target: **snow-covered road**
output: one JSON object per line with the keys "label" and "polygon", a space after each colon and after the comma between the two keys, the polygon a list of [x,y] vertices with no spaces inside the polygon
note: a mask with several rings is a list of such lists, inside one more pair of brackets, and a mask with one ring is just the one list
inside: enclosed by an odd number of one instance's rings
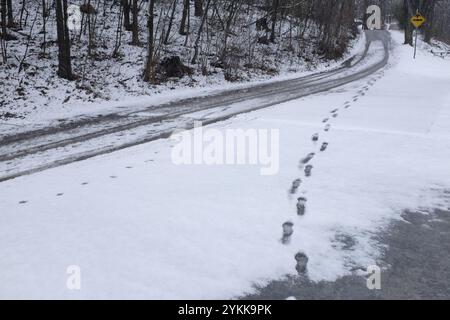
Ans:
{"label": "snow-covered road", "polygon": [[[0,223],[0,298],[180,298],[184,299],[231,298],[252,291],[255,283],[264,285],[267,281],[296,273],[294,255],[301,250],[309,256],[309,277],[313,280],[334,280],[341,276],[354,273],[377,263],[381,249],[374,236],[405,209],[448,207],[440,193],[450,186],[450,62],[420,52],[413,62],[411,48],[400,45],[399,34],[394,33],[395,49],[388,67],[367,78],[327,92],[295,100],[249,113],[209,126],[215,129],[278,129],[280,133],[280,172],[276,175],[261,177],[259,167],[249,165],[237,166],[175,165],[171,157],[173,143],[170,139],[156,141],[0,183],[1,206]],[[296,200],[287,193],[293,181],[299,178],[304,181],[297,193],[308,199],[307,212],[303,218],[296,215]],[[81,290],[67,290],[67,266],[79,266],[81,273]],[[280,244],[281,226],[286,220],[294,223],[294,233],[289,245]],[[298,162],[313,151],[316,155],[310,162],[313,166],[311,177],[306,178]],[[315,144],[310,138],[317,133],[320,140]],[[323,152],[319,151],[325,141],[329,147]]]}
{"label": "snow-covered road", "polygon": [[385,66],[389,57],[389,35],[385,32],[375,32],[367,31],[365,35],[367,41],[355,55],[336,68],[308,76],[246,87],[242,89],[223,91],[218,94],[174,101],[143,108],[130,108],[117,112],[79,119],[66,119],[56,125],[35,129],[26,126],[19,130],[6,130],[0,138],[0,182],[24,175],[40,171],[122,149],[169,136],[177,128],[191,128],[196,119],[208,124],[228,119],[238,114],[257,110],[312,94],[332,89],[363,78]]}

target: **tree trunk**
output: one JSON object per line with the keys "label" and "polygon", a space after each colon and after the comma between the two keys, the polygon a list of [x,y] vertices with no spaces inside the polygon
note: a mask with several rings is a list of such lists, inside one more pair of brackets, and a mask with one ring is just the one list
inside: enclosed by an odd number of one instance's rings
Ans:
{"label": "tree trunk", "polygon": [[195,43],[194,48],[194,55],[191,63],[194,64],[198,63],[197,62],[198,55],[199,45],[200,38],[203,31],[204,24],[205,24],[209,9],[211,1],[212,0],[208,0],[207,3],[203,17],[200,25]]}
{"label": "tree trunk", "polygon": [[154,0],[149,0],[148,19],[147,23],[148,31],[148,46],[147,59],[145,68],[144,73],[144,81],[154,83],[155,78],[154,71],[154,50],[155,52],[154,43]]}
{"label": "tree trunk", "polygon": [[113,53],[113,57],[117,57],[118,55],[121,44],[122,36],[123,16],[123,8],[124,7],[120,6],[119,11],[117,29],[116,28],[115,44]]}
{"label": "tree trunk", "polygon": [[5,0],[1,0],[1,9],[0,7],[1,13],[1,23],[2,35],[4,36],[6,35],[7,19],[6,21],[7,11],[7,1]]}
{"label": "tree trunk", "polygon": [[138,11],[139,10],[138,5],[138,0],[133,0],[132,7],[133,24],[132,25],[132,45],[136,45],[136,46],[140,44],[139,38]]}
{"label": "tree trunk", "polygon": [[181,35],[185,35],[187,34],[186,29],[186,22],[188,17],[189,11],[189,0],[183,0],[183,5],[184,3],[182,16],[179,33]]}
{"label": "tree trunk", "polygon": [[45,56],[46,52],[46,33],[47,35],[46,26],[46,20],[47,16],[46,11],[46,0],[42,0],[42,10],[43,28],[43,53]]}
{"label": "tree trunk", "polygon": [[227,10],[229,13],[228,17],[227,17],[224,30],[224,34],[223,47],[220,59],[223,62],[225,62],[227,55],[228,38],[229,38],[231,31],[231,27],[236,14],[240,8],[239,0],[231,0],[230,4]]}
{"label": "tree trunk", "polygon": [[3,62],[6,63],[7,61],[7,50],[6,46],[7,34],[6,24],[7,26],[6,17],[6,0],[1,0],[1,23],[0,21],[1,27],[0,41],[1,43],[1,50]]}
{"label": "tree trunk", "polygon": [[129,0],[121,0],[121,3],[123,7],[124,17],[124,26],[125,30],[130,31],[132,30],[132,27],[130,21],[130,7]]}
{"label": "tree trunk", "polygon": [[15,25],[13,16],[12,1],[13,0],[7,0],[7,5],[8,23],[8,27],[14,27]]}
{"label": "tree trunk", "polygon": [[270,40],[273,44],[275,42],[276,34],[275,36],[276,29],[276,25],[278,13],[279,5],[279,0],[273,0],[272,7],[272,20],[271,33]]}
{"label": "tree trunk", "polygon": [[23,21],[23,17],[24,13],[26,10],[26,3],[27,3],[26,1],[22,1],[22,6],[20,12],[19,25],[19,29],[22,29],[23,25],[22,23]]}
{"label": "tree trunk", "polygon": [[[92,18],[92,14],[90,14],[89,11],[86,15],[87,17],[88,41],[88,56],[90,56],[92,55],[93,43],[94,42],[93,37],[94,37],[93,33]],[[87,7],[90,8],[91,6],[91,0],[88,0]]]}
{"label": "tree trunk", "polygon": [[172,28],[175,15],[176,11],[177,0],[174,0],[172,6],[172,10],[170,19],[167,32],[165,36],[164,43],[166,45],[169,43],[170,35]]}
{"label": "tree trunk", "polygon": [[387,2],[386,0],[382,0],[381,2],[381,6],[382,24],[381,22],[382,29],[385,29],[387,20],[387,11],[388,13],[387,6]]}
{"label": "tree trunk", "polygon": [[195,8],[195,13],[193,14],[197,17],[202,17],[203,15],[203,0],[195,0],[194,4]]}
{"label": "tree trunk", "polygon": [[408,0],[404,0],[404,6],[405,26],[405,40],[404,44],[408,44],[412,46],[413,44],[413,37],[412,35],[413,29],[411,24],[410,21],[409,21],[412,15],[411,14],[412,10],[411,10],[409,1]]}
{"label": "tree trunk", "polygon": [[58,56],[58,75],[63,78],[69,80],[73,80],[72,68],[71,67],[70,44],[69,31],[67,25],[67,0],[56,0],[56,11],[57,27],[58,49],[59,47]]}

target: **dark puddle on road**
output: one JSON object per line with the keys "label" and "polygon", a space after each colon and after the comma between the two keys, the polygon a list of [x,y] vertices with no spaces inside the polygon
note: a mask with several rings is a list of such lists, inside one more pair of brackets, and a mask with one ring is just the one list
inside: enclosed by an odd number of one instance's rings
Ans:
{"label": "dark puddle on road", "polygon": [[[378,265],[382,268],[381,279],[381,290],[368,290],[367,285],[367,279],[363,276],[356,275],[346,276],[334,282],[325,282],[314,283],[304,276],[287,276],[281,280],[276,280],[263,287],[255,286],[256,293],[241,297],[241,299],[284,300],[290,297],[294,297],[298,300],[318,300],[322,299],[343,300],[352,300],[369,299],[374,300],[391,299],[395,300],[402,299],[450,299],[450,206],[447,210],[437,209],[426,212],[422,211],[405,211],[402,215],[403,220],[393,221],[389,227],[375,238],[381,245],[387,245]],[[336,234],[335,245],[341,246],[339,250],[352,250],[356,244],[351,236],[346,234]]]}

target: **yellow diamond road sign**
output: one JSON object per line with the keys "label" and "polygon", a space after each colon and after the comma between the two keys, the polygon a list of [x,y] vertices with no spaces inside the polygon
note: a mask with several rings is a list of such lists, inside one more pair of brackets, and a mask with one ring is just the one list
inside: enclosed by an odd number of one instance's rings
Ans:
{"label": "yellow diamond road sign", "polygon": [[426,22],[426,19],[420,14],[416,14],[418,15],[413,16],[410,21],[416,28],[419,28],[422,24]]}

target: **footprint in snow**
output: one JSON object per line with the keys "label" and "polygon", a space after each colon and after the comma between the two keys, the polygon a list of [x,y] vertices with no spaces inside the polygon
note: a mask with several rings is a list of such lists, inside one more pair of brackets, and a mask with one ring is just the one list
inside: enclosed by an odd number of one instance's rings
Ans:
{"label": "footprint in snow", "polygon": [[65,194],[61,193],[59,193],[55,196],[60,197],[64,195]]}
{"label": "footprint in snow", "polygon": [[303,276],[303,275],[307,274],[307,266],[309,259],[306,254],[302,252],[298,252],[295,256],[295,259],[297,263],[296,265],[296,269],[299,275]]}
{"label": "footprint in snow", "polygon": [[305,175],[306,177],[310,177],[312,175],[312,171],[313,167],[312,165],[307,165],[305,168]]}
{"label": "footprint in snow", "polygon": [[326,118],[321,122],[326,123],[329,121],[329,118]]}
{"label": "footprint in snow", "polygon": [[334,116],[332,117],[337,118],[338,117],[338,113],[336,113],[332,115]]}
{"label": "footprint in snow", "polygon": [[320,151],[322,152],[326,151],[327,148],[329,144],[326,142],[324,142],[321,147]]}
{"label": "footprint in snow", "polygon": [[292,236],[294,232],[293,228],[294,224],[291,222],[285,222],[282,226],[283,233],[281,241],[284,244],[289,244]]}
{"label": "footprint in snow", "polygon": [[25,200],[24,200],[22,201],[20,201],[19,204],[25,204],[29,202]]}
{"label": "footprint in snow", "polygon": [[329,124],[327,124],[324,129],[326,132],[330,131],[331,127],[331,125]]}
{"label": "footprint in snow", "polygon": [[319,134],[317,133],[312,136],[312,140],[313,142],[317,142],[319,139]]}
{"label": "footprint in snow", "polygon": [[315,153],[311,153],[309,154],[304,158],[301,160],[301,165],[305,165],[311,161],[315,155]]}
{"label": "footprint in snow", "polygon": [[297,214],[300,216],[304,216],[306,212],[306,205],[307,199],[304,197],[299,197],[297,200]]}
{"label": "footprint in snow", "polygon": [[290,192],[292,194],[293,194],[297,193],[298,189],[300,186],[302,182],[302,180],[300,179],[296,179],[292,184],[292,186]]}
{"label": "footprint in snow", "polygon": [[84,186],[90,184],[87,182],[82,182],[84,183],[80,184]]}
{"label": "footprint in snow", "polygon": [[332,110],[330,113],[334,114],[338,112],[339,110],[339,108],[335,108],[337,109]]}

